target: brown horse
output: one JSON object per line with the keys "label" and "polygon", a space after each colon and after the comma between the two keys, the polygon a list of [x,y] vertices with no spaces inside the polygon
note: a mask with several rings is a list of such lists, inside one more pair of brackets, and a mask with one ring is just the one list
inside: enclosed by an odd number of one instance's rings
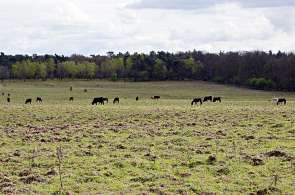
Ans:
{"label": "brown horse", "polygon": [[103,98],[103,101],[107,103],[108,103],[108,98]]}
{"label": "brown horse", "polygon": [[208,101],[212,102],[213,98],[212,96],[206,96],[205,98],[204,96],[203,102],[207,102]]}
{"label": "brown horse", "polygon": [[30,98],[28,99],[26,99],[25,104],[31,104],[32,103],[32,99]]}
{"label": "brown horse", "polygon": [[277,101],[277,105],[283,104],[286,105],[287,101],[285,98],[278,98]]}
{"label": "brown horse", "polygon": [[43,101],[41,97],[37,97],[36,100],[36,102],[42,103],[42,101]]}
{"label": "brown horse", "polygon": [[160,99],[160,96],[152,96],[151,99],[158,100]]}
{"label": "brown horse", "polygon": [[115,103],[119,104],[120,100],[119,101],[119,97],[116,97],[115,99],[114,97],[113,104],[117,104]]}
{"label": "brown horse", "polygon": [[102,97],[96,97],[98,98],[94,98],[91,104],[94,105],[95,105],[99,104],[104,105],[104,98]]}
{"label": "brown horse", "polygon": [[221,97],[214,97],[213,100],[213,102],[220,102],[221,104]]}
{"label": "brown horse", "polygon": [[203,102],[202,103],[202,98],[197,98],[193,99],[193,101],[191,103],[192,107],[193,105],[197,105],[197,103],[200,103],[201,106]]}

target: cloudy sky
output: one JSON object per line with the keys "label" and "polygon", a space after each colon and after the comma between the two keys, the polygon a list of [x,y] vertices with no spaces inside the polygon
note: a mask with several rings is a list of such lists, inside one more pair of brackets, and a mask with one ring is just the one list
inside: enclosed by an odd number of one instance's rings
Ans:
{"label": "cloudy sky", "polygon": [[0,0],[0,51],[12,54],[55,53],[69,55],[75,53],[88,55],[93,54],[103,54],[109,51],[120,52],[145,52],[162,50],[176,52],[196,49],[212,52],[235,50],[272,50],[295,51],[295,0],[169,0]]}

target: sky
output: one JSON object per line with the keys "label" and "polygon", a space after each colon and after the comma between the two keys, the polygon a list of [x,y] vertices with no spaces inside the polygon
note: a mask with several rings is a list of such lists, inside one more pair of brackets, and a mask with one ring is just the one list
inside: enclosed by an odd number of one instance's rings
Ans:
{"label": "sky", "polygon": [[293,52],[295,44],[295,0],[168,0],[0,0],[0,51],[10,54],[62,54],[66,55],[77,54],[91,55],[96,54],[104,54],[109,51],[118,52],[135,52],[166,51],[173,52],[193,50],[198,50],[210,52],[229,51],[237,51],[268,50]]}

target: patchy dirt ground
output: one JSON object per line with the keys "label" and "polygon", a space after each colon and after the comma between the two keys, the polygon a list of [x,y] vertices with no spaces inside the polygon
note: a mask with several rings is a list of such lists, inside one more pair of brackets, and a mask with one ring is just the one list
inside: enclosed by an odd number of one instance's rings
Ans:
{"label": "patchy dirt ground", "polygon": [[[9,105],[2,101],[0,109],[0,192],[7,194],[53,194],[58,192],[62,181],[63,191],[72,194],[187,194],[295,194],[295,103],[289,102],[287,106],[278,107],[260,99],[268,96],[273,97],[268,93],[248,92],[246,97],[240,95],[233,99],[227,98],[220,104],[209,103],[202,106],[190,107],[191,86],[187,86],[187,91],[172,91],[176,98],[170,98],[158,92],[156,87],[149,88],[149,94],[159,94],[164,97],[158,101],[151,100],[142,87],[130,85],[130,91],[136,95],[136,89],[142,97],[139,102],[134,101],[133,95],[122,96],[121,105],[90,106],[92,96],[103,93],[98,89],[88,94],[76,94],[79,98],[72,103],[66,101],[68,96],[64,84],[59,88],[26,84],[22,92],[17,83],[0,88],[3,91],[10,91],[17,101]],[[230,94],[222,85],[217,88],[201,83],[195,90],[202,94]],[[30,92],[34,98],[41,90],[46,98],[43,104],[23,105],[22,100]],[[113,97],[117,88],[108,85],[110,91],[107,97]],[[74,82],[74,89],[82,91],[86,86]],[[60,156],[61,160],[60,164],[57,157],[57,147],[62,149]],[[101,89],[104,93],[107,89]]]}

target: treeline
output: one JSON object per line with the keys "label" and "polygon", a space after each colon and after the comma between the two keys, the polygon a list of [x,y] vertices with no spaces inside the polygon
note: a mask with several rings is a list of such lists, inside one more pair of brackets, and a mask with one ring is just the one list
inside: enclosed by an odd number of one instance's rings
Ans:
{"label": "treeline", "polygon": [[295,57],[294,53],[252,51],[254,52],[231,52],[209,53],[199,51],[172,53],[160,51],[162,52],[151,52],[147,54],[133,53],[120,53],[116,54],[109,52],[105,55],[93,55],[89,56],[77,55],[68,56],[54,55],[10,55],[0,54],[0,79],[51,79],[55,78],[60,79],[68,78],[91,79],[101,79],[106,78],[114,80],[122,79],[136,81],[171,80],[199,80],[210,81],[227,84],[231,84],[250,87],[258,89],[269,89],[295,91]]}

